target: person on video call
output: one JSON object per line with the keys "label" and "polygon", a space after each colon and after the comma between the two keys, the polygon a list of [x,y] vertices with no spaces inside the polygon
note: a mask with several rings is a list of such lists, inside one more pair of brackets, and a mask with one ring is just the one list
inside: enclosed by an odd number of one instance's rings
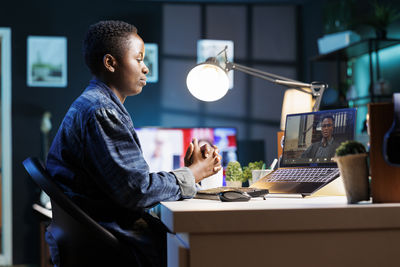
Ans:
{"label": "person on video call", "polygon": [[335,140],[333,136],[334,126],[334,116],[328,115],[322,118],[321,122],[321,126],[322,140],[314,143],[309,146],[302,154],[302,158],[325,158],[329,159],[335,156],[336,148],[340,145]]}
{"label": "person on video call", "polygon": [[[139,94],[146,83],[146,75],[149,71],[143,60],[145,53],[144,43],[134,26],[120,21],[102,21],[90,26],[84,41],[83,50],[85,61],[94,77],[80,96],[71,105],[54,139],[47,158],[47,168],[51,176],[68,196],[95,220],[115,234],[123,243],[127,244],[138,261],[137,266],[164,266],[166,262],[166,231],[159,219],[149,214],[148,209],[162,201],[171,201],[194,197],[196,193],[196,184],[203,179],[216,173],[221,169],[220,157],[216,147],[200,147],[196,138],[189,145],[184,159],[185,167],[168,172],[151,173],[142,153],[141,146],[131,118],[123,104],[127,97]],[[59,261],[58,249],[53,236],[47,231],[46,240],[50,246],[52,259],[56,265]]]}

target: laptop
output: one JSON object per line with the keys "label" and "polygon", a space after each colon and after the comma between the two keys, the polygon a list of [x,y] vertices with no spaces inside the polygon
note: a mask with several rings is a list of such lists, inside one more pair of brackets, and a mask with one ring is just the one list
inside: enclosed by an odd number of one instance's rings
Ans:
{"label": "laptop", "polygon": [[354,139],[356,116],[356,108],[349,108],[347,109],[327,110],[307,113],[291,114],[287,115],[284,137],[284,142],[282,155],[278,169],[265,176],[250,186],[251,188],[268,189],[270,194],[284,194],[305,196],[309,196],[334,180],[340,176],[339,170],[336,163],[333,159],[337,147],[344,141]]}

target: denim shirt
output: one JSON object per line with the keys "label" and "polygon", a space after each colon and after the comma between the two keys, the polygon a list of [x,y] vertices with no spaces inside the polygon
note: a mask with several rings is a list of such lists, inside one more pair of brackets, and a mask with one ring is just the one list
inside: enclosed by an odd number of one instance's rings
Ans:
{"label": "denim shirt", "polygon": [[134,128],[131,117],[116,95],[103,83],[97,80],[92,80],[87,88],[73,103],[67,113],[54,139],[47,158],[47,169],[56,182],[70,198],[97,221],[115,230],[127,227],[140,217],[146,209],[155,205],[161,201],[176,200],[193,197],[196,192],[195,181],[194,177],[189,169],[185,167],[171,172],[150,173],[149,168],[143,156],[139,140]]}

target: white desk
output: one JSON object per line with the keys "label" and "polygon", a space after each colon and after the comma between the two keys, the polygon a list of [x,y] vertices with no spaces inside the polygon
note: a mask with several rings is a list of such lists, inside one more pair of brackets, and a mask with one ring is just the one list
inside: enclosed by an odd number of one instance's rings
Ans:
{"label": "white desk", "polygon": [[400,266],[400,204],[373,204],[367,203],[348,205],[344,196],[336,197],[314,197],[302,199],[282,198],[255,199],[249,202],[236,202],[226,203],[217,201],[196,199],[172,202],[162,202],[161,211],[161,219],[167,227],[178,235],[168,234],[168,266],[210,267],[215,266],[351,266]]}

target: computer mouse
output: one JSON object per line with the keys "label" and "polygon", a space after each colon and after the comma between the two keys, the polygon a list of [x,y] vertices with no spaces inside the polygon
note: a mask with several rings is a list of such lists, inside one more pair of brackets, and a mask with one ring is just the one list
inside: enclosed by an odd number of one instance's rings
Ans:
{"label": "computer mouse", "polygon": [[251,196],[245,192],[237,191],[227,191],[223,192],[220,192],[219,195],[220,200],[224,202],[245,202],[250,200]]}

